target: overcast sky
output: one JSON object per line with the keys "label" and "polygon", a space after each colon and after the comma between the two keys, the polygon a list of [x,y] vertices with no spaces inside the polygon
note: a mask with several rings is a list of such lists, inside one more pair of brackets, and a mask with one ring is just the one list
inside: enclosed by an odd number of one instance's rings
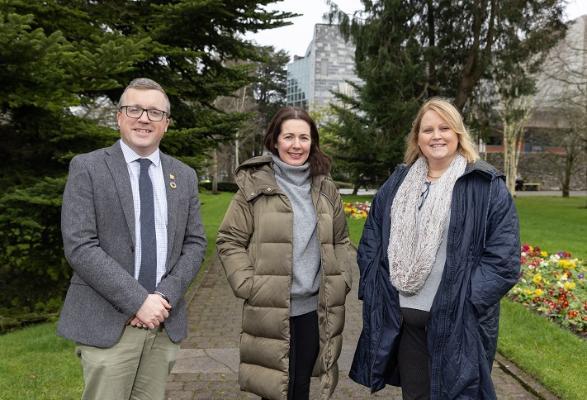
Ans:
{"label": "overcast sky", "polygon": [[[254,35],[246,36],[262,45],[271,45],[278,49],[283,49],[287,51],[292,58],[295,55],[303,56],[313,36],[313,28],[316,23],[323,22],[323,15],[328,12],[328,7],[325,0],[284,0],[284,1],[270,5],[269,9],[275,9],[292,12],[304,15],[292,19],[293,24],[285,27],[264,31]],[[566,19],[573,19],[582,15],[587,14],[587,0],[569,0],[566,10]],[[351,13],[361,8],[361,0],[334,0],[345,13]]]}

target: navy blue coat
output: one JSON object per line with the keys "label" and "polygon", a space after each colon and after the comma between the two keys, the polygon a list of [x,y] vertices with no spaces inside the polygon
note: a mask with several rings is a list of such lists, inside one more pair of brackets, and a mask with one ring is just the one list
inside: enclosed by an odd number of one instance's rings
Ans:
{"label": "navy blue coat", "polygon": [[[501,174],[483,160],[468,165],[464,174],[456,182],[453,191],[447,248],[447,258],[441,282],[433,303],[427,329],[430,358],[431,399],[496,399],[490,373],[496,350],[498,331],[499,301],[517,281],[520,267],[520,251],[518,219],[514,204]],[[394,197],[409,168],[401,164],[376,194],[365,225],[358,251],[358,263],[360,268],[359,299],[363,300],[363,327],[349,375],[355,381],[370,388],[373,393],[388,384],[401,386],[397,369],[397,349],[402,321],[397,290],[391,285],[387,253],[390,231],[390,212]]]}

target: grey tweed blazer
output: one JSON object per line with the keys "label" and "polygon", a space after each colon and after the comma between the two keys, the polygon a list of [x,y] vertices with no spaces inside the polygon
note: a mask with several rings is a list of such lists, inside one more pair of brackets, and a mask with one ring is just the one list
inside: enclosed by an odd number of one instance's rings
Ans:
{"label": "grey tweed blazer", "polygon": [[[128,320],[136,313],[149,293],[134,278],[135,223],[131,185],[125,160],[118,141],[113,146],[74,157],[70,164],[69,174],[63,197],[61,225],[65,256],[74,271],[60,317],[58,325],[58,334],[79,343],[99,347],[111,347],[118,341]],[[172,309],[164,327],[172,341],[179,342],[187,335],[186,307],[183,296],[202,263],[206,246],[206,239],[201,221],[196,172],[178,160],[161,153],[161,160],[167,195],[168,223],[167,229],[168,241],[166,271],[156,290],[169,297]]]}

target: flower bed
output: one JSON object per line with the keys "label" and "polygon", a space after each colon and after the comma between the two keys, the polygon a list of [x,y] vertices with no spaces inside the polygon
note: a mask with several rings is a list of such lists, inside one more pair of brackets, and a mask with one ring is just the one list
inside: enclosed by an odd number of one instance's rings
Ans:
{"label": "flower bed", "polygon": [[508,293],[508,297],[514,300],[583,336],[587,336],[587,286],[585,280],[587,268],[583,261],[572,257],[570,253],[562,252],[550,255],[539,248],[524,244],[522,248],[522,254],[521,259],[522,267],[519,281],[513,289]]}
{"label": "flower bed", "polygon": [[367,201],[362,203],[360,202],[348,203],[350,202],[344,202],[344,209],[345,215],[349,216],[352,218],[361,219],[365,219],[370,211],[371,203]]}

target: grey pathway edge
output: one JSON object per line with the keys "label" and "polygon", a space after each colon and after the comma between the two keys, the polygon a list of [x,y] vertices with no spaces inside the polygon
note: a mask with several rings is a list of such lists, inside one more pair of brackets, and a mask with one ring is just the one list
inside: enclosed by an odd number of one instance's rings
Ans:
{"label": "grey pathway edge", "polygon": [[[166,400],[243,399],[259,399],[259,397],[240,391],[237,381],[239,356],[238,347],[241,323],[242,300],[234,298],[218,259],[214,258],[201,281],[189,291],[187,298],[189,302],[188,336],[182,343],[178,358],[167,383]],[[340,380],[332,399],[354,400],[379,398],[390,399],[401,399],[401,390],[390,386],[372,395],[368,389],[351,381],[348,377],[348,373],[362,324],[361,308],[362,304],[357,298],[358,269],[354,274],[354,286],[347,298],[347,309],[342,353],[339,360]],[[496,388],[498,399],[555,399],[557,398],[505,358],[499,355],[493,368],[492,377]],[[314,379],[310,399],[317,399],[318,380]]]}

